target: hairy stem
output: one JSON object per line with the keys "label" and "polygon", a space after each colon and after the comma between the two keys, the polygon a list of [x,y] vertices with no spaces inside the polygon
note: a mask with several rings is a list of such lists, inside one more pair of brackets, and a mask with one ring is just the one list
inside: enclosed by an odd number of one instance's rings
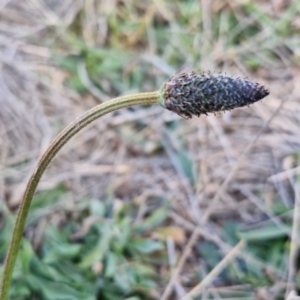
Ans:
{"label": "hairy stem", "polygon": [[29,181],[19,208],[15,225],[13,231],[12,237],[5,261],[0,290],[0,300],[7,300],[13,271],[22,237],[31,202],[37,186],[43,174],[47,167],[58,152],[74,135],[90,123],[104,115],[122,108],[138,105],[154,104],[157,103],[159,96],[159,92],[153,92],[149,93],[142,93],[116,98],[96,106],[74,121],[62,132],[59,135],[51,144],[40,160]]}

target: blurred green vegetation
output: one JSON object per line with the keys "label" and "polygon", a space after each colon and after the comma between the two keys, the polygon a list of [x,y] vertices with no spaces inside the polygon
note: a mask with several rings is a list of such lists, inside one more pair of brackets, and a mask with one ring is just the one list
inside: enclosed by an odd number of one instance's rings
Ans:
{"label": "blurred green vegetation", "polygon": [[[78,205],[75,218],[69,217],[66,223],[59,226],[49,226],[44,230],[42,239],[35,252],[29,239],[24,237],[13,278],[14,282],[11,292],[12,299],[95,299],[96,295],[100,299],[151,299],[156,295],[157,284],[165,281],[160,276],[158,270],[166,265],[167,261],[164,243],[152,237],[153,232],[163,228],[162,225],[167,218],[168,206],[162,206],[147,215],[141,224],[135,221],[138,208],[133,202],[117,207],[111,200],[101,201],[97,200],[83,199]],[[37,226],[37,222],[44,218],[46,213],[54,213],[61,208],[59,204],[65,196],[65,190],[60,187],[41,194],[34,201],[27,224],[27,230]],[[13,216],[8,216],[1,228],[0,245],[0,254],[2,258],[6,252],[12,229],[13,221]]]}
{"label": "blurred green vegetation", "polygon": [[[141,4],[126,5],[110,12],[108,18],[109,34],[104,46],[99,47],[95,41],[93,45],[87,45],[84,41],[83,34],[84,28],[84,12],[81,12],[70,27],[59,46],[69,51],[72,55],[55,55],[56,62],[70,74],[66,84],[80,93],[88,92],[78,75],[78,64],[83,62],[90,80],[98,89],[111,96],[117,95],[124,92],[145,90],[145,86],[150,90],[156,90],[163,81],[159,76],[149,76],[151,64],[141,58],[150,41],[155,45],[153,51],[157,55],[162,58],[162,62],[166,63],[176,70],[185,66],[191,68],[201,68],[199,62],[209,60],[218,41],[222,40],[224,48],[222,58],[211,62],[216,68],[221,69],[224,64],[230,64],[235,60],[242,61],[244,66],[250,71],[255,71],[262,67],[276,66],[281,57],[281,53],[284,53],[286,61],[292,61],[298,42],[299,28],[293,24],[297,19],[300,8],[300,1],[293,1],[280,12],[280,17],[271,16],[262,11],[259,3],[247,1],[239,5],[237,10],[221,9],[212,14],[211,27],[208,33],[200,29],[203,15],[202,7],[195,0],[188,1],[177,1],[173,3],[162,3],[162,9],[171,11],[169,18],[163,14],[166,20],[160,19],[155,13],[150,21],[147,12],[147,3],[151,8],[151,0]],[[253,46],[259,44],[259,51],[255,51]],[[142,14],[138,9],[146,9]]]}

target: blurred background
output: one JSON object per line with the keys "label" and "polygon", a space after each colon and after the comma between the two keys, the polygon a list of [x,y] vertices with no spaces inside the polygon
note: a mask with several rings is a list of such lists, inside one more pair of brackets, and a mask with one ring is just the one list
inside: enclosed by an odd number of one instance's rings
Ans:
{"label": "blurred background", "polygon": [[173,1],[153,0],[39,0],[0,0],[0,7],[0,271],[9,242],[16,212],[28,180],[42,154],[58,133],[74,119],[90,108],[119,95],[157,90],[177,70],[200,70],[226,73],[234,76],[247,77],[267,87],[271,95],[252,106],[224,113],[185,120],[158,106],[129,108],[103,117],[78,134],[63,148],[43,177],[32,205],[14,275],[10,299],[72,300],[83,299],[128,299],[244,299],[285,299],[300,288],[300,279],[298,255],[299,204],[300,144],[300,1],[268,0],[263,1],[233,0],[177,0]]}

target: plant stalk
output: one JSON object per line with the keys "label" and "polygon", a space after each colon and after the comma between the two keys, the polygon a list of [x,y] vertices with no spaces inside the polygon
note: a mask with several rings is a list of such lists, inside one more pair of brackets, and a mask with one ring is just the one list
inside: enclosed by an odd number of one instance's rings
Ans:
{"label": "plant stalk", "polygon": [[39,182],[44,172],[52,160],[59,151],[73,136],[90,123],[106,114],[120,109],[137,105],[145,105],[158,103],[159,96],[159,92],[151,92],[149,93],[141,93],[115,98],[107,102],[105,102],[91,109],[74,121],[58,135],[58,136],[51,144],[40,160],[28,183],[18,211],[12,237],[7,254],[4,265],[0,289],[0,300],[8,300],[9,290],[13,272],[25,225],[34,193]]}

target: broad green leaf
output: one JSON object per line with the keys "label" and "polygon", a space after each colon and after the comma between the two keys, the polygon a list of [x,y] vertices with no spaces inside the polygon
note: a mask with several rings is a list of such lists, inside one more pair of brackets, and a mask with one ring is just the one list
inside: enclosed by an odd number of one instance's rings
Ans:
{"label": "broad green leaf", "polygon": [[94,263],[101,261],[107,253],[109,249],[109,247],[111,236],[111,229],[110,231],[107,223],[107,226],[102,225],[102,231],[106,226],[106,230],[102,236],[100,236],[100,239],[95,247],[94,247],[88,252],[80,263],[79,266],[81,268],[88,268],[92,267]]}
{"label": "broad green leaf", "polygon": [[93,264],[102,260],[105,254],[102,250],[101,247],[101,243],[97,243],[99,244],[86,254],[82,261],[79,263],[79,267],[84,269],[92,267]]}

